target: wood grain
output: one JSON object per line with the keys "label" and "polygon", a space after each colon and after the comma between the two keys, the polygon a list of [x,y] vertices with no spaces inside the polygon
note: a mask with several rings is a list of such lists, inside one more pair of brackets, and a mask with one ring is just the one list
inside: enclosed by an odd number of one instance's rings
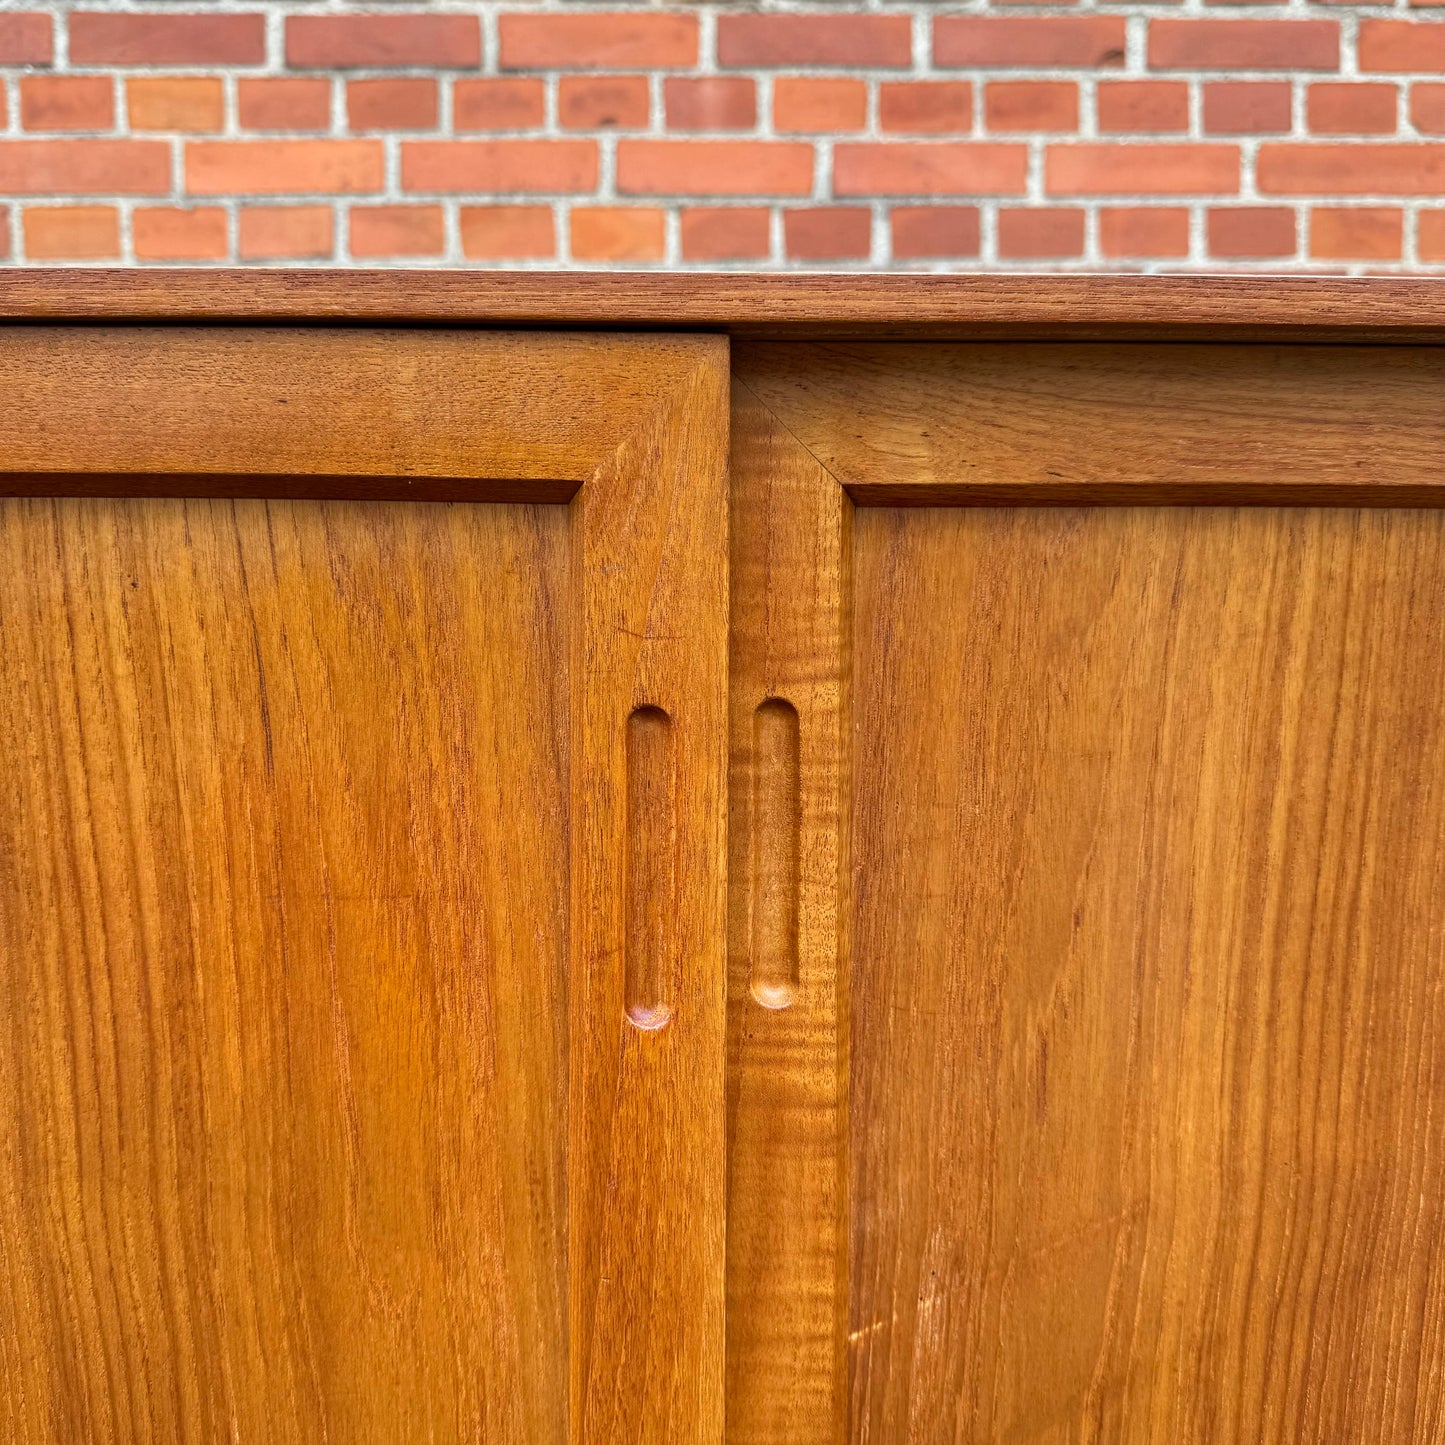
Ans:
{"label": "wood grain", "polygon": [[733,400],[731,721],[728,1083],[729,1183],[727,1254],[728,1441],[733,1445],[836,1445],[845,1432],[846,1190],[848,1007],[839,951],[846,946],[846,800],[849,708],[848,667],[852,503],[735,376]]}
{"label": "wood grain", "polygon": [[481,1440],[553,1445],[566,1439],[566,989],[569,583],[566,511],[554,508],[203,501],[13,500],[0,505],[0,723],[7,743],[0,798],[0,1439],[13,1440]]}
{"label": "wood grain", "polygon": [[[727,341],[703,337],[687,342],[686,368],[671,372],[647,422],[627,436],[574,499],[573,731],[569,1183],[573,1439],[592,1445],[716,1442],[723,1433],[724,1332],[727,748],[728,684]],[[646,936],[667,943],[668,1019],[628,1017],[628,858],[640,855],[674,886],[665,926],[653,897]],[[633,790],[642,807],[628,814],[628,720],[640,711],[665,715],[672,797],[653,783]],[[655,780],[657,757],[643,767]]]}
{"label": "wood grain", "polygon": [[761,399],[860,505],[965,505],[1151,502],[1427,506],[1445,501],[1439,458],[1445,446],[1445,350],[1429,348],[1018,344],[778,345],[739,346],[737,368]]}
{"label": "wood grain", "polygon": [[1445,513],[1401,511],[1109,509],[864,511],[857,514],[854,824],[852,1391],[853,1438],[870,1442],[1437,1442],[1445,1437],[1445,723]]}
{"label": "wood grain", "polygon": [[1437,342],[1445,339],[1445,282],[1436,277],[1098,276],[1024,275],[654,275],[382,270],[343,273],[311,270],[26,270],[0,272],[0,319],[70,321],[112,319],[256,323],[285,321],[723,331],[738,337],[812,338],[1043,339]]}

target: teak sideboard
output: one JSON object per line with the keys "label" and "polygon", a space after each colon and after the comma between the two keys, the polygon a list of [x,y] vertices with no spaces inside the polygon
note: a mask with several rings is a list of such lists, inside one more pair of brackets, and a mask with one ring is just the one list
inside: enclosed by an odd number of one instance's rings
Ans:
{"label": "teak sideboard", "polygon": [[483,1442],[487,1445],[1438,1445],[1445,1440],[1445,281],[35,272],[0,277],[0,1429],[4,1442]]}

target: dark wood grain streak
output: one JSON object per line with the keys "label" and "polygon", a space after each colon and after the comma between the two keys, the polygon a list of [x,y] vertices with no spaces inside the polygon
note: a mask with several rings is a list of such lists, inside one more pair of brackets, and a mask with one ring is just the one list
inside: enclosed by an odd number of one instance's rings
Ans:
{"label": "dark wood grain streak", "polygon": [[857,514],[854,822],[852,1428],[857,1442],[950,1441],[965,1445],[1302,1445],[1366,1440],[1431,1445],[1445,1437],[1445,570],[1445,513],[1403,510],[860,510]]}
{"label": "dark wood grain streak", "polygon": [[1171,276],[650,275],[383,271],[340,272],[264,270],[93,271],[35,269],[0,272],[0,319],[21,321],[150,320],[226,322],[318,322],[710,330],[753,338],[1104,339],[1192,339],[1429,342],[1445,340],[1445,280],[1438,278]]}

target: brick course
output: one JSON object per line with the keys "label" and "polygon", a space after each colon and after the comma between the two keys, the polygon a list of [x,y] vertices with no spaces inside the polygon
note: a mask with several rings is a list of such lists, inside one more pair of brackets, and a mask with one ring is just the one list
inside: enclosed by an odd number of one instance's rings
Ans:
{"label": "brick course", "polygon": [[636,267],[1445,271],[1445,3],[1312,0],[754,0],[385,0],[165,0],[20,1],[0,14],[0,264],[488,265]]}

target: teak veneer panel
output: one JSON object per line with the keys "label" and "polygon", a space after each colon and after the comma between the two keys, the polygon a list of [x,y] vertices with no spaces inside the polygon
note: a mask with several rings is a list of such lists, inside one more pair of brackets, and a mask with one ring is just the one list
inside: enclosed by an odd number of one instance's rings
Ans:
{"label": "teak veneer panel", "polygon": [[855,758],[853,781],[855,906],[852,975],[852,1430],[855,1441],[1158,1442],[1438,1441],[1445,1432],[1445,626],[1445,512],[1100,508],[1085,510],[866,510],[856,516]]}

